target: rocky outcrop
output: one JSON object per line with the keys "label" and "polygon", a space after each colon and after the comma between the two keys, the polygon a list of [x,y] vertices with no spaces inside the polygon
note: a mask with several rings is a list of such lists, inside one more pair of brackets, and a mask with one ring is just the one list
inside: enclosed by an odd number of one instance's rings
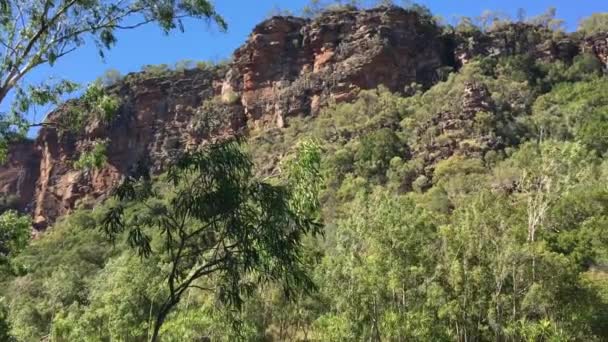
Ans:
{"label": "rocky outcrop", "polygon": [[[0,170],[0,182],[5,194],[17,194],[21,208],[32,212],[36,228],[42,229],[78,205],[91,205],[104,198],[112,187],[141,164],[158,174],[182,153],[207,141],[233,135],[247,128],[272,125],[282,127],[289,116],[315,114],[325,103],[351,100],[361,89],[370,89],[382,85],[393,91],[403,91],[404,87],[414,82],[429,86],[436,81],[436,70],[445,64],[443,60],[444,47],[437,28],[421,21],[416,13],[397,8],[381,8],[367,11],[346,10],[326,13],[314,20],[291,17],[274,17],[257,26],[245,44],[235,52],[234,60],[230,65],[212,70],[193,70],[157,77],[144,74],[129,75],[123,82],[107,90],[120,96],[122,104],[118,114],[111,122],[91,122],[78,134],[58,131],[53,124],[64,114],[65,108],[60,108],[49,116],[49,124],[41,130],[36,141],[28,147],[29,154],[39,156],[24,168],[13,163]],[[108,164],[99,170],[76,170],[73,164],[95,141],[108,140]],[[27,189],[17,190],[17,174],[23,174],[25,169],[30,170]]]}
{"label": "rocky outcrop", "polygon": [[281,127],[288,116],[316,113],[321,106],[329,101],[349,101],[362,89],[370,89],[382,85],[393,91],[403,91],[404,86],[416,82],[428,86],[437,81],[437,70],[445,64],[442,58],[442,42],[439,38],[439,30],[435,27],[422,23],[417,13],[397,8],[379,8],[366,11],[347,10],[327,13],[312,21],[291,17],[276,17],[262,23],[255,28],[247,43],[235,52],[233,75],[239,75],[229,79],[231,89],[240,89],[246,116],[259,124],[275,124]]}
{"label": "rocky outcrop", "polygon": [[[7,163],[0,167],[0,198],[9,199],[19,209],[32,213],[36,228],[44,229],[56,219],[80,205],[90,206],[104,198],[112,187],[135,169],[143,167],[157,174],[161,172],[184,152],[210,141],[227,137],[252,128],[269,126],[283,127],[290,116],[315,115],[324,104],[352,100],[360,90],[383,86],[394,92],[402,92],[414,82],[427,87],[438,81],[444,70],[465,63],[475,56],[500,55],[532,52],[538,58],[569,60],[579,51],[580,44],[565,36],[558,40],[548,37],[548,30],[524,24],[508,25],[497,31],[467,35],[444,35],[437,27],[414,12],[395,7],[383,7],[364,11],[347,9],[327,12],[312,20],[292,17],[273,17],[256,26],[245,44],[236,51],[232,63],[222,67],[162,74],[142,73],[129,75],[117,85],[106,89],[121,98],[121,108],[110,122],[91,121],[77,134],[55,129],[69,108],[65,105],[53,112],[35,142],[24,142],[13,146]],[[438,114],[418,131],[423,148],[418,151],[429,165],[455,154],[482,155],[489,150],[499,148],[502,142],[492,131],[480,131],[476,122],[493,119],[493,105],[487,89],[475,84],[466,86],[461,108]],[[108,140],[108,163],[99,170],[77,170],[73,163],[96,142]],[[581,49],[594,53],[604,64],[608,62],[606,35],[586,40]]]}
{"label": "rocky outcrop", "polygon": [[[155,173],[159,173],[184,152],[208,140],[234,135],[244,125],[241,116],[242,110],[238,104],[223,104],[219,98],[221,91],[221,80],[225,71],[220,69],[212,71],[192,70],[173,74],[166,77],[146,77],[140,74],[131,75],[118,86],[107,90],[116,94],[122,99],[122,105],[116,118],[106,124],[98,121],[89,123],[81,133],[75,134],[59,131],[50,124],[40,131],[35,147],[40,156],[39,170],[32,210],[35,226],[40,229],[44,228],[56,218],[65,214],[79,204],[89,205],[103,198],[123,177],[141,165]],[[76,170],[73,165],[81,153],[88,150],[94,142],[107,139],[110,143],[107,151],[108,161],[104,167],[98,170]],[[212,129],[200,129],[201,111],[207,101],[216,101],[214,108],[231,107],[225,120]],[[61,108],[50,116],[49,123],[55,122],[63,113]]]}

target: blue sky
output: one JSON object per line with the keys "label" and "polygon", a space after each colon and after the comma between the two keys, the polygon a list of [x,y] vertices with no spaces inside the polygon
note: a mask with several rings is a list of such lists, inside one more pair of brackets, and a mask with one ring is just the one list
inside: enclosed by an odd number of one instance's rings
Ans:
{"label": "blue sky", "polygon": [[[245,41],[254,26],[267,17],[273,8],[277,7],[297,12],[310,0],[215,0],[217,11],[224,16],[229,26],[228,31],[223,33],[205,23],[199,22],[187,22],[185,33],[175,32],[167,37],[156,26],[148,26],[135,30],[119,32],[117,45],[106,56],[105,62],[101,60],[93,46],[89,45],[58,61],[53,68],[43,67],[36,70],[25,81],[36,82],[51,76],[69,79],[83,83],[93,80],[109,68],[118,69],[123,74],[139,70],[143,65],[165,63],[171,65],[177,61],[186,59],[197,60],[218,60],[229,57],[234,50]],[[595,12],[608,12],[608,0],[488,0],[484,1],[474,0],[423,0],[417,2],[428,6],[435,15],[440,15],[449,21],[453,18],[461,16],[477,16],[487,9],[505,12],[514,16],[518,8],[524,8],[530,17],[543,12],[552,5],[558,9],[558,17],[566,20],[568,30],[574,30],[579,20]],[[400,0],[395,1],[398,5]]]}

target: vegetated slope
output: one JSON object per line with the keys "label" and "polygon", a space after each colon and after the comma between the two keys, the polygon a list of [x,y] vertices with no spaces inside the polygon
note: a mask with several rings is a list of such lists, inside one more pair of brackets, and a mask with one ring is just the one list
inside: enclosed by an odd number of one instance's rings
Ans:
{"label": "vegetated slope", "polygon": [[[311,21],[292,17],[274,17],[259,25],[228,66],[163,75],[133,74],[109,91],[121,98],[121,108],[111,120],[88,123],[80,132],[60,134],[55,127],[45,127],[35,144],[36,152],[12,153],[11,164],[0,173],[11,192],[19,188],[19,207],[33,191],[33,213],[40,228],[71,211],[79,200],[97,204],[120,178],[142,165],[159,173],[182,152],[212,140],[245,132],[250,153],[262,175],[273,174],[293,146],[303,138],[315,138],[324,148],[323,170],[325,187],[322,197],[325,238],[308,242],[304,254],[320,291],[288,303],[272,284],[256,293],[237,316],[243,325],[232,326],[232,317],[219,306],[213,293],[194,292],[168,321],[163,336],[167,341],[208,338],[230,340],[236,332],[248,340],[477,340],[605,340],[608,311],[608,283],[602,270],[607,261],[608,168],[605,159],[608,148],[607,33],[585,38],[523,23],[504,24],[490,31],[442,31],[428,17],[396,8],[382,8],[366,11],[329,12]],[[21,255],[22,274],[10,282],[8,314],[15,335],[29,341],[50,334],[64,340],[109,339],[144,340],[154,297],[161,286],[162,260],[137,258],[123,245],[111,251],[94,227],[99,223],[103,205],[93,210],[79,210],[62,221]],[[75,170],[72,163],[96,141],[109,138],[107,165],[98,170]],[[24,163],[39,165],[41,171],[23,174],[37,180],[37,188],[31,191],[31,182],[17,181],[16,170],[30,170]],[[63,107],[49,119],[58,121],[70,107]]]}

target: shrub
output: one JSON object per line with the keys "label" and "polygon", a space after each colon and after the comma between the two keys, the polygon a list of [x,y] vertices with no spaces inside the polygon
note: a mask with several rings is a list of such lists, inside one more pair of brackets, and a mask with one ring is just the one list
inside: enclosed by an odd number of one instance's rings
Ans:
{"label": "shrub", "polygon": [[420,176],[416,178],[412,184],[412,187],[416,192],[421,193],[428,188],[431,184],[430,185],[430,180],[424,175],[420,175]]}
{"label": "shrub", "polygon": [[120,100],[115,96],[111,96],[104,94],[98,101],[96,105],[96,109],[98,110],[101,115],[101,119],[106,122],[111,121],[115,116],[120,106]]}
{"label": "shrub", "polygon": [[102,141],[95,141],[91,149],[82,153],[81,154],[78,160],[74,162],[74,168],[81,170],[88,171],[101,168],[105,165],[107,161],[107,157],[106,152],[108,143],[107,139]]}
{"label": "shrub", "polygon": [[179,72],[183,72],[183,71],[195,68],[195,64],[193,60],[185,59],[186,60],[181,60],[175,63],[175,65],[174,69]]}
{"label": "shrub", "polygon": [[157,65],[145,65],[142,67],[142,71],[146,74],[154,77],[163,76],[168,74],[172,71],[171,70],[167,64],[161,64]]}
{"label": "shrub", "polygon": [[240,95],[236,92],[230,89],[221,95],[222,102],[225,104],[234,104],[240,99]]}
{"label": "shrub", "polygon": [[100,82],[103,86],[108,87],[116,84],[121,81],[122,77],[121,73],[118,70],[114,69],[109,69],[105,71],[103,75],[98,78],[98,82]]}
{"label": "shrub", "polygon": [[393,157],[402,155],[404,150],[403,145],[392,130],[384,128],[370,133],[362,137],[354,155],[356,172],[362,176],[368,178],[374,178],[382,181],[385,177],[386,172],[389,168],[390,162]]}
{"label": "shrub", "polygon": [[602,32],[608,32],[608,12],[604,12],[602,13],[595,13],[588,17],[581,20],[578,30],[582,32],[587,36],[590,36]]}
{"label": "shrub", "polygon": [[111,95],[106,92],[101,83],[97,82],[93,82],[87,89],[82,99],[86,110],[93,112],[95,118],[105,122],[111,121],[115,116],[120,106],[120,99],[115,95]]}
{"label": "shrub", "polygon": [[105,123],[112,121],[116,116],[121,104],[120,98],[116,95],[108,94],[100,81],[96,81],[88,86],[80,101],[74,101],[67,105],[59,117],[58,124],[60,132],[67,131],[74,133],[80,132],[90,120],[96,119]]}

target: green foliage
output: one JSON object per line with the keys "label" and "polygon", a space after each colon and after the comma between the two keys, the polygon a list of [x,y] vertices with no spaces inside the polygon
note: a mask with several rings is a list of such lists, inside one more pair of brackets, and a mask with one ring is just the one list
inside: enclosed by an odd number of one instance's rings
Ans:
{"label": "green foliage", "polygon": [[390,339],[436,340],[442,338],[442,333],[433,322],[433,315],[422,313],[429,308],[422,294],[427,291],[426,277],[433,273],[434,250],[437,245],[436,230],[433,220],[425,211],[417,209],[413,201],[405,196],[394,196],[383,191],[367,195],[361,195],[348,205],[348,209],[335,232],[335,246],[328,250],[321,267],[327,286],[323,287],[323,295],[330,301],[332,310],[315,321],[315,332],[319,338],[338,341],[346,339],[361,340],[377,339],[381,336]]}
{"label": "green foliage", "polygon": [[572,84],[562,84],[558,86],[551,92],[538,98],[534,104],[532,120],[534,127],[538,135],[562,140],[574,140],[578,141],[602,154],[608,150],[608,127],[606,123],[608,110],[608,95],[603,90],[608,85],[608,81],[604,78],[597,78],[586,82],[580,82]]}
{"label": "green foliage", "polygon": [[558,31],[563,30],[564,20],[556,18],[557,10],[555,7],[549,7],[545,12],[538,15],[534,17],[528,19],[528,22],[534,25],[542,26],[550,29],[554,31]]}
{"label": "green foliage", "polygon": [[[345,11],[350,11],[359,9],[385,7],[400,7],[408,11],[416,13],[423,24],[431,26],[437,26],[437,21],[427,6],[408,0],[404,0],[401,4],[396,3],[392,0],[378,0],[374,1],[352,0],[310,0],[301,10],[301,15],[308,18],[314,18],[326,13]],[[289,13],[283,13],[284,15]]]}
{"label": "green foliage", "polygon": [[193,60],[189,60],[188,59],[184,60],[181,60],[175,63],[174,69],[179,72],[182,72],[186,70],[193,69],[195,66],[195,64]]}
{"label": "green foliage", "polygon": [[165,76],[171,72],[171,71],[170,67],[166,64],[160,64],[158,65],[145,65],[142,67],[142,71],[146,74],[155,77]]}
{"label": "green foliage", "polygon": [[69,102],[64,106],[62,114],[58,118],[57,127],[60,132],[65,132],[80,133],[87,125],[95,120],[104,123],[110,123],[117,115],[122,102],[116,94],[109,94],[103,86],[101,82],[93,82],[87,88],[80,100]]}
{"label": "green foliage", "polygon": [[90,150],[82,152],[78,160],[75,161],[73,165],[75,169],[88,171],[93,170],[100,169],[106,164],[107,160],[107,149],[108,141],[104,140],[105,141],[95,141],[92,146]]}
{"label": "green foliage", "polygon": [[[251,163],[233,140],[205,147],[202,151],[187,155],[170,170],[161,189],[149,188],[148,177],[138,181],[127,180],[116,192],[120,203],[110,209],[104,221],[104,231],[111,237],[126,229],[129,243],[142,257],[157,256],[166,262],[168,268],[164,275],[168,292],[159,296],[159,307],[154,313],[155,318],[152,340],[157,340],[161,326],[189,289],[196,287],[195,283],[213,276],[217,280],[215,292],[224,303],[240,308],[244,297],[257,285],[272,281],[279,281],[287,297],[300,290],[309,291],[315,287],[301,266],[299,252],[302,236],[319,233],[320,226],[312,216],[317,209],[319,151],[315,144],[305,143],[298,148],[295,159],[287,165],[288,177],[286,186],[275,186],[258,181],[253,176]],[[154,239],[147,230],[158,230]]]}
{"label": "green foliage", "polygon": [[156,78],[176,76],[187,71],[197,69],[207,71],[213,71],[225,66],[229,63],[229,59],[217,61],[210,60],[208,61],[196,61],[188,59],[176,61],[173,66],[168,64],[145,65],[141,67],[141,72],[130,77],[143,78]]}
{"label": "green foliage", "polygon": [[4,265],[10,261],[13,257],[21,252],[26,246],[30,238],[31,223],[29,217],[20,215],[14,211],[6,211],[0,215],[0,265]]}
{"label": "green foliage", "polygon": [[342,1],[344,0],[330,1],[314,0],[310,0],[308,4],[304,6],[301,12],[304,17],[315,17],[320,15],[326,12],[348,10],[355,10],[360,6],[361,0],[350,0]]}
{"label": "green foliage", "polygon": [[8,342],[15,342],[16,340],[11,334],[10,330],[11,330],[10,324],[8,322],[8,310],[5,303],[4,298],[0,298],[0,340]]}
{"label": "green foliage", "polygon": [[354,165],[356,173],[368,179],[383,179],[389,167],[390,162],[393,157],[404,156],[404,147],[396,134],[391,130],[387,128],[383,128],[362,136],[354,156]]}
{"label": "green foliage", "polygon": [[[112,259],[90,280],[88,296],[85,298],[86,306],[69,306],[58,312],[53,318],[51,335],[53,339],[64,341],[99,339],[131,341],[136,340],[144,340],[151,335],[150,326],[151,315],[158,309],[160,298],[168,292],[164,287],[159,285],[163,284],[161,264],[156,260],[142,259],[131,253],[126,252],[121,255]],[[65,293],[70,287],[65,281],[61,283]],[[58,281],[63,279],[52,279]],[[137,277],[132,276],[137,273]]]}
{"label": "green foliage", "polygon": [[579,24],[578,31],[582,32],[587,36],[592,36],[595,34],[608,32],[608,13],[604,12],[605,13],[595,13],[588,17],[581,20]]}
{"label": "green foliage", "polygon": [[2,293],[6,297],[10,312],[9,320],[13,335],[20,340],[38,340],[50,334],[52,323],[56,315],[71,308],[75,310],[87,304],[95,275],[115,252],[99,232],[93,229],[99,220],[99,212],[87,212],[79,211],[74,213],[67,219],[55,225],[52,231],[46,234],[44,238],[35,240],[14,262],[19,271],[18,275]]}
{"label": "green foliage", "polygon": [[107,69],[101,77],[99,77],[97,82],[104,86],[105,87],[109,87],[118,84],[122,79],[123,78],[119,70],[113,69]]}
{"label": "green foliage", "polygon": [[120,101],[116,96],[108,95],[102,85],[98,83],[91,83],[83,95],[82,100],[86,108],[97,114],[96,117],[105,122],[111,121],[115,116],[120,105]]}

